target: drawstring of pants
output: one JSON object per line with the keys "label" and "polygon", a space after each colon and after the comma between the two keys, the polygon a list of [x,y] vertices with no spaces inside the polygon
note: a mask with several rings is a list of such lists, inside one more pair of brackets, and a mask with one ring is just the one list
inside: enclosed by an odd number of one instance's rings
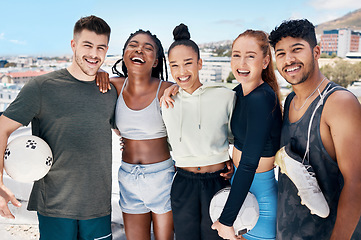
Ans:
{"label": "drawstring of pants", "polygon": [[144,172],[144,168],[139,165],[136,165],[132,170],[130,173],[132,175],[134,175],[134,179],[137,180],[139,176],[141,176],[142,175],[144,179],[145,177]]}

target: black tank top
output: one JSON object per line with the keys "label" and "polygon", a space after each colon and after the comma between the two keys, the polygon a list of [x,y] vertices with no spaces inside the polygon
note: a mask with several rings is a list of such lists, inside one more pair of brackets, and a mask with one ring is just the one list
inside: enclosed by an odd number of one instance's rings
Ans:
{"label": "black tank top", "polygon": [[[331,235],[336,219],[338,201],[343,185],[343,178],[338,166],[337,162],[332,159],[324,147],[321,139],[320,130],[320,120],[324,105],[323,103],[316,111],[312,122],[309,149],[309,158],[306,158],[314,170],[320,187],[330,207],[330,215],[326,218],[322,218],[315,215],[311,214],[309,209],[301,203],[300,197],[297,195],[298,191],[295,186],[285,174],[279,173],[278,182],[278,191],[277,228],[277,239],[282,239],[286,240],[293,239],[329,239]],[[314,100],[301,118],[294,123],[290,123],[289,118],[289,109],[291,101],[295,95],[293,91],[287,98],[284,105],[284,118],[281,136],[281,147],[290,143],[292,151],[303,158],[306,150],[307,139],[309,123],[312,115],[320,99],[320,95]],[[333,89],[324,97],[324,104],[328,98],[334,91],[341,90],[347,90],[330,81],[325,89]]]}

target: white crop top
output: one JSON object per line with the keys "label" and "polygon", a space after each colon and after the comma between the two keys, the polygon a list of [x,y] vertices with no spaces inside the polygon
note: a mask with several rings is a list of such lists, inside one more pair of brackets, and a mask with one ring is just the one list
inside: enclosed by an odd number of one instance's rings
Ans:
{"label": "white crop top", "polygon": [[139,110],[133,110],[128,107],[125,102],[122,93],[128,79],[126,78],[118,98],[116,106],[115,121],[118,128],[120,132],[122,137],[129,139],[136,140],[144,140],[160,138],[167,136],[166,130],[161,114],[161,110],[159,104],[158,94],[162,81],[160,81],[157,91],[155,99],[148,106],[143,109]]}

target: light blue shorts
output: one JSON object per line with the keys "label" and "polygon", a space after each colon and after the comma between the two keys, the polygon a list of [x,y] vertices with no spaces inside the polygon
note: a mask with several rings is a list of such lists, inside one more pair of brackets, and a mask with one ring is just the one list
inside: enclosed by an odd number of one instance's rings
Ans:
{"label": "light blue shorts", "polygon": [[152,164],[139,165],[122,162],[119,171],[118,176],[120,192],[120,201],[119,201],[121,209],[124,213],[135,214],[141,214],[151,212],[158,214],[163,214],[171,211],[170,192],[175,169],[173,159],[169,159],[158,163]]}
{"label": "light blue shorts", "polygon": [[249,191],[254,194],[258,202],[259,206],[259,218],[255,227],[246,234],[242,235],[245,239],[250,240],[272,240],[276,239],[276,229],[277,201],[278,187],[277,182],[275,178],[274,169],[266,172],[256,173],[253,181]]}

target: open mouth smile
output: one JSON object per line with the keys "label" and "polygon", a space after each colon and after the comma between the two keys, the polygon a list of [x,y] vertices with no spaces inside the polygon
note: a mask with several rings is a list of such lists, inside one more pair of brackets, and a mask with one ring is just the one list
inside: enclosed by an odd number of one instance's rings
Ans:
{"label": "open mouth smile", "polygon": [[237,72],[239,75],[246,76],[251,73],[249,72],[251,71],[241,70],[237,69]]}
{"label": "open mouth smile", "polygon": [[86,62],[90,64],[91,65],[97,65],[99,62],[99,60],[97,59],[84,58]]}
{"label": "open mouth smile", "polygon": [[130,61],[137,63],[141,63],[142,64],[146,62],[141,58],[139,57],[134,57],[130,59],[132,60]]}
{"label": "open mouth smile", "polygon": [[300,69],[302,67],[298,66],[296,66],[294,67],[285,69],[285,72],[290,73],[294,72]]}
{"label": "open mouth smile", "polygon": [[178,80],[182,82],[182,81],[186,81],[190,79],[190,76],[185,76],[187,77],[178,77]]}

